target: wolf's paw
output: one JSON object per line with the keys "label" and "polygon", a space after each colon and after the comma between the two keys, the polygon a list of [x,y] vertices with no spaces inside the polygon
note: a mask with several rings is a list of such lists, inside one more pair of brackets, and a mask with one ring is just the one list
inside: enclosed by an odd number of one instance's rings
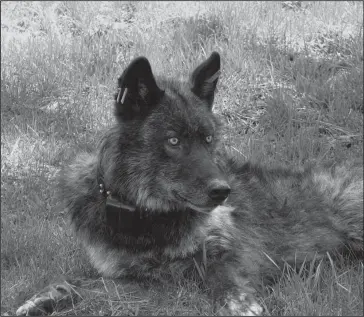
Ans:
{"label": "wolf's paw", "polygon": [[259,316],[263,313],[263,309],[257,302],[251,294],[242,292],[242,293],[235,295],[230,295],[226,298],[226,302],[224,306],[220,309],[218,313],[222,316],[226,315],[233,316]]}
{"label": "wolf's paw", "polygon": [[36,316],[50,314],[55,310],[62,309],[71,305],[72,305],[74,292],[72,289],[71,285],[66,282],[61,284],[51,285],[47,287],[42,291],[34,296],[17,309],[16,314],[18,316]]}

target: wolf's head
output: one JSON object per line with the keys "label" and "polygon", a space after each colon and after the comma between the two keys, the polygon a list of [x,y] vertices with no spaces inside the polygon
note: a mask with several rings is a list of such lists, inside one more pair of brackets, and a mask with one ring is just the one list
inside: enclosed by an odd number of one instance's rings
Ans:
{"label": "wolf's head", "polygon": [[187,82],[178,82],[174,80],[155,78],[148,60],[143,57],[135,58],[118,79],[118,92],[115,96],[115,114],[119,122],[117,144],[114,144],[113,168],[109,170],[111,174],[111,186],[132,203],[152,210],[167,211],[173,209],[189,208],[199,211],[209,211],[224,201],[230,193],[230,188],[222,172],[215,161],[215,153],[218,140],[218,122],[212,112],[214,96],[220,70],[220,55],[215,52],[194,70]]}

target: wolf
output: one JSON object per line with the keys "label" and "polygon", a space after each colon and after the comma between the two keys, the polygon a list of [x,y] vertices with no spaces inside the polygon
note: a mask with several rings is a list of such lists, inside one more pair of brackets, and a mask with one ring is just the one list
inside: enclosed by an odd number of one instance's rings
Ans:
{"label": "wolf", "polygon": [[[263,310],[255,295],[257,289],[279,274],[284,263],[298,265],[331,252],[353,249],[363,251],[363,168],[361,164],[346,163],[327,166],[312,166],[301,169],[260,166],[232,155],[219,141],[221,125],[212,110],[220,69],[220,54],[214,52],[196,68],[187,81],[154,77],[148,58],[140,57],[133,60],[118,79],[115,106],[116,123],[104,135],[93,153],[81,153],[72,164],[64,169],[60,183],[61,192],[75,232],[88,254],[91,262],[101,275],[111,278],[129,277],[139,279],[163,280],[175,276],[182,278],[199,275],[217,306],[219,315],[261,315]],[[17,315],[36,314],[51,312],[58,301],[73,295],[68,283],[50,286],[32,298],[18,309]]]}

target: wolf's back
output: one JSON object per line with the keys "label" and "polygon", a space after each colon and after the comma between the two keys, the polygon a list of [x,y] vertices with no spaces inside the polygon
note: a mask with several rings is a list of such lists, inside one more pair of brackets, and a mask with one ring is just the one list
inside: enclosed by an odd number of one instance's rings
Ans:
{"label": "wolf's back", "polygon": [[332,211],[331,218],[334,228],[343,234],[346,244],[357,250],[363,251],[363,165],[358,162],[356,163],[348,163],[334,166],[328,169],[322,169],[318,168],[314,169],[312,176],[315,185],[326,201]]}

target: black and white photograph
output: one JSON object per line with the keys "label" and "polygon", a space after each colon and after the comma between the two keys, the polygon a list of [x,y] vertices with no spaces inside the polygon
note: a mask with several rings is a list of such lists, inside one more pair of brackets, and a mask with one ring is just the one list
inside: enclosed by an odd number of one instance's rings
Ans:
{"label": "black and white photograph", "polygon": [[363,316],[364,243],[363,238],[363,1],[1,1],[1,316],[156,316]]}

